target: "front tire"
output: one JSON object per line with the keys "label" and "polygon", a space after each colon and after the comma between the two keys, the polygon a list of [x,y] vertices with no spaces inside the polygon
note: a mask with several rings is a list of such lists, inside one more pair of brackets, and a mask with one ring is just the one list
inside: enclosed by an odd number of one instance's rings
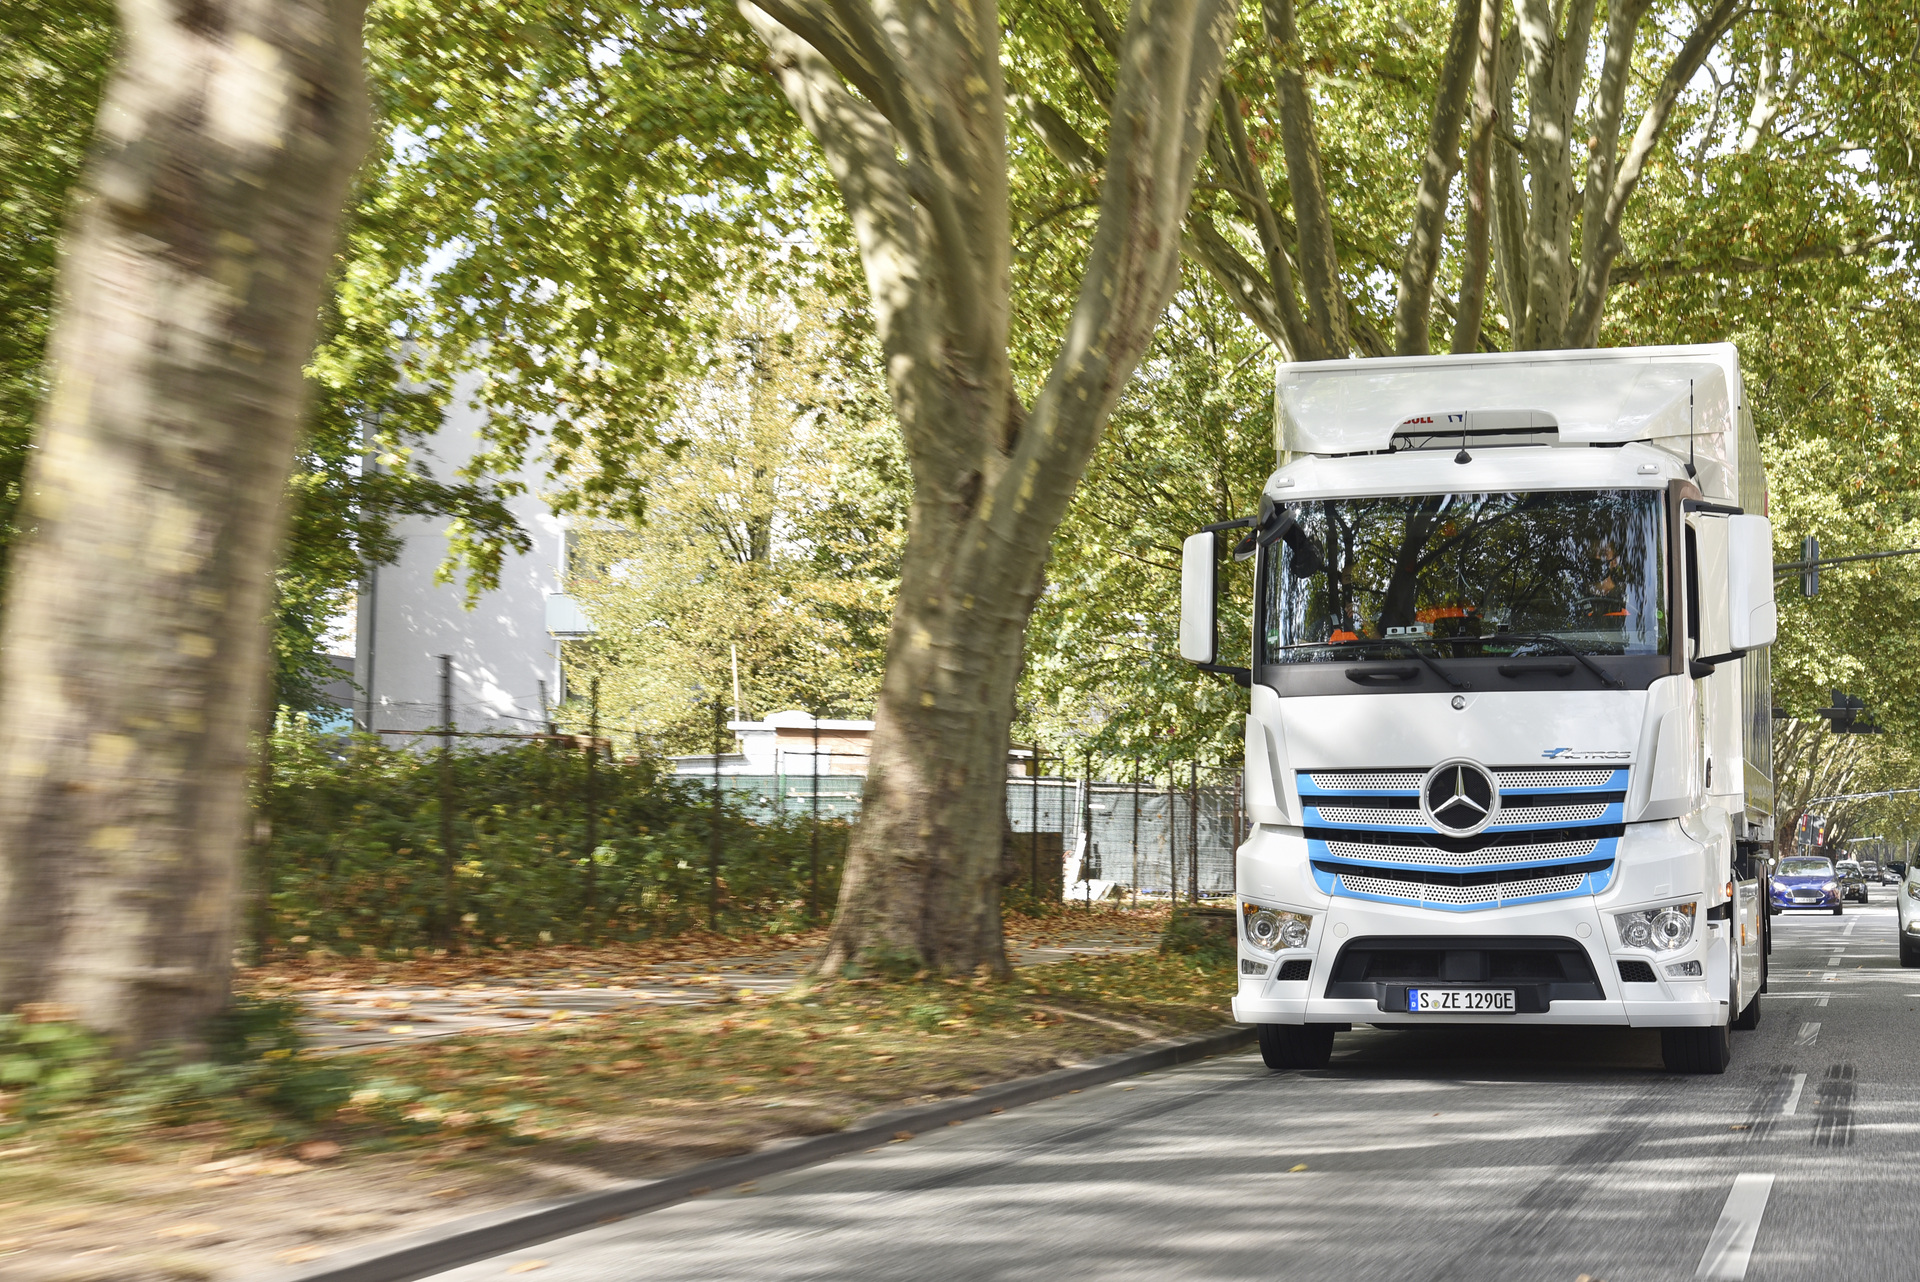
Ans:
{"label": "front tire", "polygon": [[1731,1061],[1731,1038],[1728,1024],[1706,1027],[1670,1028],[1661,1030],[1662,1057],[1666,1068],[1674,1073],[1719,1075],[1725,1072]]}
{"label": "front tire", "polygon": [[1301,1069],[1325,1068],[1329,1062],[1336,1029],[1331,1025],[1281,1025],[1263,1024],[1258,1026],[1258,1040],[1263,1060],[1269,1068],[1278,1071]]}
{"label": "front tire", "polygon": [[1750,1031],[1756,1028],[1760,1022],[1761,1010],[1760,996],[1757,992],[1745,1009],[1733,1020],[1731,1028],[1741,1031]]}
{"label": "front tire", "polygon": [[1910,968],[1920,967],[1920,945],[1903,937],[1899,942],[1899,959],[1902,966]]}
{"label": "front tire", "polygon": [[1838,916],[1843,914],[1843,905],[1837,904],[1831,909],[1832,915]]}

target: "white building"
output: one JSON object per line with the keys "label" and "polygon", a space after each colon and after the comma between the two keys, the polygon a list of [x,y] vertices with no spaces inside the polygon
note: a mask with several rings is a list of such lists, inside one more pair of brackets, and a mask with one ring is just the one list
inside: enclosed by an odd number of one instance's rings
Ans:
{"label": "white building", "polygon": [[[865,775],[874,722],[867,720],[817,719],[805,711],[792,710],[775,713],[758,722],[737,720],[726,723],[739,751],[719,755],[718,772],[722,775]],[[676,774],[689,776],[713,774],[716,760],[711,753],[672,757]]]}
{"label": "white building", "polygon": [[[402,548],[396,561],[372,568],[359,591],[353,676],[357,688],[353,724],[362,731],[426,731],[442,724],[442,656],[450,656],[452,722],[461,731],[544,731],[548,711],[564,697],[558,640],[549,634],[550,622],[562,635],[584,626],[570,600],[562,596],[567,530],[539,495],[548,482],[540,459],[530,460],[518,478],[527,488],[506,504],[532,541],[532,550],[503,557],[498,589],[482,594],[471,611],[466,608],[463,582],[437,583],[434,576],[448,555],[447,518],[403,518],[395,524]],[[484,448],[479,433],[486,418],[471,404],[480,376],[472,373],[459,380],[440,431],[414,450],[415,462],[437,479],[449,481]]]}

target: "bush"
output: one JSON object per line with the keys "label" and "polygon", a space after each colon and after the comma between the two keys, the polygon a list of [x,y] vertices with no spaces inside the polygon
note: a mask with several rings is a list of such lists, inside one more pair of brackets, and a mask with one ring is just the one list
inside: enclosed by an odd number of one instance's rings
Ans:
{"label": "bush", "polygon": [[[258,931],[263,945],[390,953],[439,946],[531,945],[676,933],[706,920],[713,808],[702,784],[665,775],[652,760],[598,761],[589,784],[585,753],[543,742],[494,750],[460,747],[450,753],[453,852],[441,847],[439,751],[423,753],[379,743],[374,737],[324,738],[289,726],[276,733],[266,811],[272,833],[261,874],[269,893]],[[725,924],[787,928],[801,924],[810,876],[812,835],[806,815],[753,819],[722,803],[719,895]],[[821,824],[819,904],[835,902],[847,828],[829,820]],[[588,848],[588,789],[595,819],[592,850]]]}
{"label": "bush", "polygon": [[1233,963],[1238,953],[1232,912],[1180,909],[1172,914],[1163,932],[1160,949],[1163,954],[1193,956],[1199,961],[1224,965]]}
{"label": "bush", "polygon": [[12,1097],[11,1115],[0,1119],[0,1133],[16,1132],[27,1125],[80,1116],[116,1135],[215,1119],[244,1144],[299,1138],[346,1106],[358,1083],[346,1062],[303,1058],[296,1002],[237,999],[208,1026],[208,1059],[183,1063],[170,1052],[157,1052],[132,1063],[115,1058],[105,1042],[70,1022],[43,1017],[47,1012],[0,1016],[0,1084]]}

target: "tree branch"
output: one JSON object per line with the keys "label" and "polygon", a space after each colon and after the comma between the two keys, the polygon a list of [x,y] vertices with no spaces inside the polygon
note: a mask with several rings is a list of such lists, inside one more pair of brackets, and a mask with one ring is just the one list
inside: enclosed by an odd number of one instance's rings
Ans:
{"label": "tree branch", "polygon": [[1565,347],[1591,347],[1597,340],[1612,265],[1623,246],[1618,232],[1622,215],[1640,180],[1649,155],[1663,133],[1677,99],[1716,44],[1745,12],[1749,0],[1718,0],[1675,57],[1647,109],[1609,190],[1603,219],[1598,227],[1588,229],[1589,247],[1584,257],[1572,314],[1568,318],[1561,345]]}
{"label": "tree branch", "polygon": [[1309,321],[1299,355],[1304,360],[1344,359],[1352,347],[1329,204],[1322,179],[1293,0],[1262,0],[1262,16],[1274,63],[1274,75],[1289,184],[1298,237],[1300,277]]}
{"label": "tree branch", "polygon": [[1480,0],[1455,0],[1453,18],[1434,100],[1428,142],[1422,160],[1422,174],[1399,278],[1395,323],[1395,348],[1399,355],[1421,355],[1429,351],[1433,279],[1446,220],[1449,188],[1459,163],[1459,138],[1463,108],[1476,59]]}
{"label": "tree branch", "polygon": [[1502,0],[1482,0],[1479,13],[1473,84],[1472,130],[1468,150],[1467,208],[1463,239],[1464,261],[1451,350],[1456,354],[1479,352],[1489,261],[1492,217],[1489,168],[1497,115],[1494,92]]}
{"label": "tree branch", "polygon": [[1858,240],[1803,248],[1783,258],[1762,260],[1738,255],[1714,261],[1683,262],[1671,259],[1645,264],[1635,262],[1623,263],[1613,269],[1610,275],[1610,284],[1633,284],[1651,280],[1703,275],[1731,275],[1780,270],[1807,262],[1837,260],[1863,256],[1886,245],[1901,243],[1896,233],[1884,232]]}
{"label": "tree branch", "polygon": [[1182,244],[1186,254],[1210,274],[1232,302],[1279,350],[1286,361],[1295,358],[1272,283],[1240,254],[1204,213],[1196,210],[1188,218],[1189,232]]}
{"label": "tree branch", "polygon": [[1230,0],[1134,0],[1122,43],[1099,220],[1067,334],[1004,471],[983,496],[974,525],[976,542],[962,555],[965,563],[996,559],[999,548],[1047,545],[1098,442],[1100,431],[1142,354],[1180,276],[1180,237],[1198,161],[1205,145],[1224,58],[1234,34]]}
{"label": "tree branch", "polygon": [[1582,219],[1583,241],[1583,262],[1593,254],[1594,231],[1603,224],[1607,196],[1617,168],[1618,137],[1626,95],[1631,82],[1632,57],[1640,22],[1651,0],[1614,0],[1608,27],[1600,81],[1595,95],[1594,114],[1586,171]]}

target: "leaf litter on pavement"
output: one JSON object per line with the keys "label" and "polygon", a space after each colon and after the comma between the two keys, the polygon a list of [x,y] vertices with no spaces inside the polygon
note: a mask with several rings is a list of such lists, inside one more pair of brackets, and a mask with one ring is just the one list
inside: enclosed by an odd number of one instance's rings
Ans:
{"label": "leaf litter on pavement", "polygon": [[[60,1123],[58,1141],[0,1150],[0,1177],[12,1192],[0,1200],[0,1272],[21,1282],[85,1279],[238,1279],[478,1210],[649,1177],[787,1137],[830,1131],[881,1108],[944,1098],[1138,1044],[1146,1035],[1200,1030],[1224,1022],[1234,979],[1227,968],[1185,956],[1105,949],[1151,946],[1164,914],[1097,913],[1080,921],[1009,916],[1008,938],[1025,950],[1096,949],[1017,971],[1012,979],[865,979],[772,992],[718,990],[700,1005],[629,1005],[514,1030],[492,1028],[351,1054],[359,1085],[345,1109],[296,1142],[269,1143],[204,1122],[110,1143],[79,1117]],[[243,981],[266,995],[325,991],[326,986],[479,983],[481,975],[533,985],[601,982],[665,961],[695,968],[819,947],[818,935],[757,941],[724,937],[609,949],[545,949],[463,958],[325,960],[326,970],[279,961]],[[181,1226],[223,1226],[217,1231],[156,1235]]]}

